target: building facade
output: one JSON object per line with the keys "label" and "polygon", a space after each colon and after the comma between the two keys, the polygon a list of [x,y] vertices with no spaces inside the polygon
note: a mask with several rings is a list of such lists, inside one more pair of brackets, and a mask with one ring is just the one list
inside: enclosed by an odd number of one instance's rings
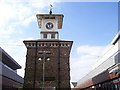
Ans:
{"label": "building facade", "polygon": [[27,49],[26,62],[25,75],[24,80],[25,80],[24,84],[24,88],[41,88],[45,89],[49,88],[49,90],[54,90],[56,89],[63,90],[63,88],[70,90],[70,61],[69,63],[70,53],[73,41],[71,41],[59,40],[59,36],[58,29],[61,29],[62,27],[63,17],[65,17],[61,14],[38,14],[36,15],[37,17],[38,25],[41,29],[40,35],[41,33],[41,39],[35,40],[27,40],[23,41]]}
{"label": "building facade", "polygon": [[76,89],[80,90],[84,89],[86,90],[93,89],[97,90],[95,89],[106,90],[120,90],[120,31],[115,37],[111,43],[111,47],[110,45],[109,47],[103,56],[98,60],[94,66],[93,70],[84,77],[78,81],[78,83],[76,87]]}
{"label": "building facade", "polygon": [[20,69],[22,67],[9,55],[0,47],[0,80],[1,78],[0,83],[1,89],[4,89],[2,90],[9,88],[7,89],[12,88],[22,88],[23,84],[23,82],[24,82],[22,77],[17,74],[17,69]]}

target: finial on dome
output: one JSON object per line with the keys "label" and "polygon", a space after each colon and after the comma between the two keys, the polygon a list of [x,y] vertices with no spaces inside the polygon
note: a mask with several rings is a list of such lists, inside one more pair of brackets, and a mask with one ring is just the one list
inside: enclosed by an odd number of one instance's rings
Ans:
{"label": "finial on dome", "polygon": [[52,15],[52,7],[53,7],[50,3],[50,10],[49,14]]}

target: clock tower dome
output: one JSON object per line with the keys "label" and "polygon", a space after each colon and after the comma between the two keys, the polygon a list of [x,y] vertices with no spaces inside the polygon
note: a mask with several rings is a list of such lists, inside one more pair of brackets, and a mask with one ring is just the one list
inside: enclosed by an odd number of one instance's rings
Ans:
{"label": "clock tower dome", "polygon": [[37,19],[39,28],[41,28],[41,33],[40,31],[41,37],[41,39],[45,39],[43,40],[48,39],[46,40],[50,39],[49,40],[59,39],[59,36],[58,29],[61,29],[62,27],[63,19],[64,15],[60,14],[37,14],[36,17],[37,15]]}

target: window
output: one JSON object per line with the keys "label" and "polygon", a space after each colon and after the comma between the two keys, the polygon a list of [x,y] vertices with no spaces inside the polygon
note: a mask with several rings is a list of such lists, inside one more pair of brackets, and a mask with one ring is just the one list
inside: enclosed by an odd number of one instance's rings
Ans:
{"label": "window", "polygon": [[120,51],[115,57],[115,61],[116,65],[118,63],[120,63]]}
{"label": "window", "polygon": [[43,34],[43,38],[46,38],[47,40],[47,34]]}
{"label": "window", "polygon": [[51,38],[55,38],[55,34],[51,34]]}

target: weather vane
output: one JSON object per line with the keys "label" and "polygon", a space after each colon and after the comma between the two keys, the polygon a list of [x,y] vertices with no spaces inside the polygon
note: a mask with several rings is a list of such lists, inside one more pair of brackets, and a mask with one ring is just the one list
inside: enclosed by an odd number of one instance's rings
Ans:
{"label": "weather vane", "polygon": [[50,10],[49,14],[51,15],[52,13],[52,7],[53,7],[50,3]]}

